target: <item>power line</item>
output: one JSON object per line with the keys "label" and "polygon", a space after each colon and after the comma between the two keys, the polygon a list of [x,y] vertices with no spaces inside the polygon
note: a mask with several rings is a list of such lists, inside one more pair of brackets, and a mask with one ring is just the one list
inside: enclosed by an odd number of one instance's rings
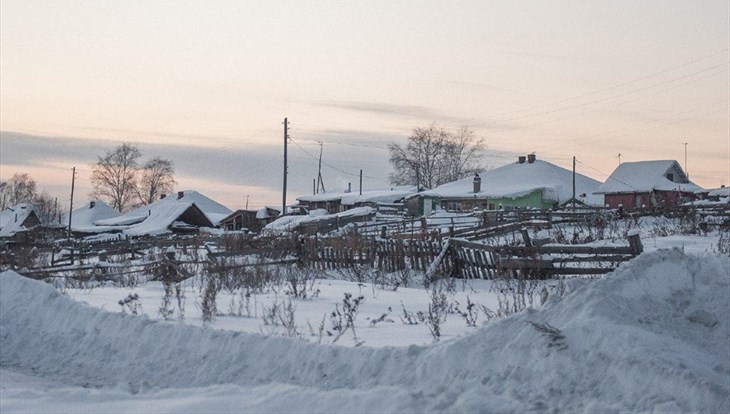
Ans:
{"label": "power line", "polygon": [[[322,160],[322,164],[341,173],[349,175],[355,177],[359,177],[359,173],[352,173],[341,169],[327,162],[323,161]],[[294,145],[296,146],[306,154],[315,160],[319,160],[319,158],[308,151],[301,146],[297,141],[291,140]],[[364,177],[377,180],[386,179],[383,177],[376,177],[365,175],[362,176]]]}
{"label": "power line", "polygon": [[583,162],[576,159],[576,162],[581,164],[605,176],[609,178],[606,179],[611,179],[616,181],[629,187],[637,191],[641,191],[635,187],[634,186],[616,178],[611,175],[605,173]]}
{"label": "power line", "polygon": [[[482,126],[494,124],[498,122],[503,122],[519,120],[568,110],[601,102],[623,96],[634,94],[652,88],[670,83],[703,73],[714,70],[720,67],[730,65],[726,62],[721,64],[717,65],[695,72],[665,81],[633,90],[597,99],[590,101],[541,112],[526,115],[522,116],[504,119],[500,119],[493,121],[474,124],[470,126]],[[727,69],[714,73],[716,74],[724,71]]]}
{"label": "power line", "polygon": [[[657,72],[637,78],[632,80],[578,95],[542,104],[505,112],[494,114],[491,116],[499,116],[513,114],[551,106],[575,100],[626,86],[679,69],[710,58],[723,54],[729,50],[728,48],[706,55],[688,62]],[[479,119],[478,117],[469,119],[468,122]]]}

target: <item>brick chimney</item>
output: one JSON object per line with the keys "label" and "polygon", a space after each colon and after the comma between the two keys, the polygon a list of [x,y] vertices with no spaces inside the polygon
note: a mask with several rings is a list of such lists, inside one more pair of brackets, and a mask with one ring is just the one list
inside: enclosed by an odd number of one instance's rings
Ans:
{"label": "brick chimney", "polygon": [[531,164],[536,160],[536,155],[533,153],[527,155],[527,162]]}
{"label": "brick chimney", "polygon": [[518,163],[520,164],[524,164],[526,160],[526,157],[524,156],[518,156]]}
{"label": "brick chimney", "polygon": [[184,197],[184,191],[178,191],[177,198],[178,199],[180,199]]}
{"label": "brick chimney", "polygon": [[474,193],[479,193],[481,190],[481,179],[477,172],[475,173],[473,181],[473,187]]}

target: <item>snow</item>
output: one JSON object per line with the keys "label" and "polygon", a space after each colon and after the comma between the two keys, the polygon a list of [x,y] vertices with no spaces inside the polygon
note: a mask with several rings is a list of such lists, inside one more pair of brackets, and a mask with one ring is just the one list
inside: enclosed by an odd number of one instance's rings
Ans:
{"label": "snow", "polygon": [[11,237],[16,233],[27,229],[22,224],[35,209],[33,205],[22,203],[1,211],[0,212],[0,237]]}
{"label": "snow", "polygon": [[710,191],[709,190],[708,197],[730,197],[730,187],[722,187],[720,188],[714,189]]}
{"label": "snow", "polygon": [[[102,201],[96,200],[74,210],[71,216],[71,228],[73,231],[93,233],[98,233],[111,229],[108,227],[94,226],[96,221],[118,217],[122,214]],[[68,224],[68,215],[66,215],[63,222]]]}
{"label": "snow", "polygon": [[[420,193],[420,195],[441,198],[472,198],[476,196],[480,198],[517,198],[538,190],[543,190],[544,198],[562,203],[572,198],[572,172],[556,165],[542,160],[536,160],[532,163],[512,163],[484,172],[480,175],[481,179],[481,192],[474,194],[473,189],[473,177],[469,177],[450,183],[445,184],[430,190]],[[576,195],[585,193],[588,197],[593,194],[601,183],[581,174],[576,174]],[[604,202],[600,200],[595,200],[600,206]],[[587,203],[594,203],[592,196]]]}
{"label": "snow", "polygon": [[169,212],[178,211],[173,205],[180,204],[186,205],[195,204],[202,211],[211,222],[215,225],[232,213],[230,209],[220,204],[196,191],[187,190],[182,191],[183,195],[180,199],[175,195],[171,195],[147,205],[135,209],[115,218],[100,220],[94,224],[101,226],[119,226],[132,225],[143,222],[158,209]]}
{"label": "snow", "polygon": [[76,301],[47,284],[6,272],[0,274],[0,369],[1,377],[0,412],[93,412],[126,411],[145,412],[236,411],[471,412],[679,411],[730,412],[730,264],[726,256],[688,254],[678,249],[647,252],[598,281],[574,281],[572,292],[563,297],[553,296],[540,310],[530,310],[489,323],[466,336],[428,346],[390,347],[347,347],[313,344],[289,338],[218,330],[104,311]]}
{"label": "snow", "polygon": [[337,218],[356,217],[360,216],[365,217],[374,214],[376,210],[371,207],[357,207],[339,213],[331,214],[325,214],[326,210],[319,209],[310,211],[308,215],[298,215],[284,216],[270,223],[264,227],[264,231],[283,232],[291,231],[299,225],[315,223],[318,221]]}
{"label": "snow", "polygon": [[[603,194],[610,193],[624,193],[662,191],[673,191],[694,192],[701,189],[700,187],[691,182],[681,183],[673,182],[666,178],[665,174],[673,169],[683,173],[677,162],[673,160],[656,160],[652,161],[629,162],[621,163],[609,177],[595,192]],[[679,179],[682,177],[675,177]]]}
{"label": "snow", "polygon": [[364,191],[361,196],[358,192],[323,192],[318,194],[296,197],[299,202],[319,202],[340,200],[341,204],[347,206],[351,206],[360,203],[370,202],[377,203],[392,203],[412,194],[417,193],[417,186],[399,186],[388,189]]}

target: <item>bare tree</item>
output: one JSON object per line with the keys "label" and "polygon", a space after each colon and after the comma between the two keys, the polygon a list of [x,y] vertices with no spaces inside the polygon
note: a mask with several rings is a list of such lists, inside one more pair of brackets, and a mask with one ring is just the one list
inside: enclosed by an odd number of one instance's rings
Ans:
{"label": "bare tree", "polygon": [[50,196],[45,190],[38,194],[36,181],[27,173],[15,173],[9,180],[0,182],[0,211],[21,203],[32,204],[38,216],[42,223],[48,224],[57,222],[63,213],[62,209],[57,205],[57,200]]}
{"label": "bare tree", "polygon": [[389,144],[390,162],[395,171],[390,175],[390,182],[395,185],[418,184],[430,188],[465,177],[481,170],[478,163],[482,157],[485,146],[484,139],[476,136],[473,130],[463,127],[455,133],[433,125],[428,128],[415,128],[410,136],[405,147],[395,143]]}
{"label": "bare tree", "polygon": [[172,161],[158,157],[155,157],[146,163],[141,171],[141,175],[138,190],[138,197],[143,204],[149,204],[157,200],[163,194],[172,192],[176,183],[174,179],[174,170]]}
{"label": "bare tree", "polygon": [[92,166],[92,172],[91,181],[93,188],[92,196],[109,201],[112,207],[122,212],[132,206],[137,193],[137,174],[139,170],[138,160],[143,155],[137,145],[130,143],[124,143],[112,150],[106,152],[104,157],[99,156],[97,163]]}
{"label": "bare tree", "polygon": [[25,173],[16,173],[7,181],[0,182],[0,209],[4,209],[20,203],[25,203],[32,204],[36,196],[37,186],[35,180],[31,178],[29,174]]}

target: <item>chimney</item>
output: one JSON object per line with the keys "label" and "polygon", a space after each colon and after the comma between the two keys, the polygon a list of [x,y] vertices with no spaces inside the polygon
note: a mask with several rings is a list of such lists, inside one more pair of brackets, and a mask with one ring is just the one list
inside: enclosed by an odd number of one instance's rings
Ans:
{"label": "chimney", "polygon": [[527,162],[531,164],[536,160],[536,155],[533,153],[527,155]]}
{"label": "chimney", "polygon": [[90,201],[89,206],[90,210],[91,209],[95,207],[95,201]]}
{"label": "chimney", "polygon": [[477,172],[475,175],[473,181],[473,187],[474,193],[479,193],[481,190],[481,179]]}
{"label": "chimney", "polygon": [[346,192],[349,193],[351,192],[351,183],[348,183],[348,188]]}
{"label": "chimney", "polygon": [[178,191],[177,198],[178,199],[180,199],[184,197],[184,191]]}
{"label": "chimney", "polygon": [[162,199],[166,198],[167,195],[163,193],[160,195],[160,199],[162,200]]}
{"label": "chimney", "polygon": [[524,164],[526,159],[526,157],[524,156],[518,156],[518,163],[520,164]]}

